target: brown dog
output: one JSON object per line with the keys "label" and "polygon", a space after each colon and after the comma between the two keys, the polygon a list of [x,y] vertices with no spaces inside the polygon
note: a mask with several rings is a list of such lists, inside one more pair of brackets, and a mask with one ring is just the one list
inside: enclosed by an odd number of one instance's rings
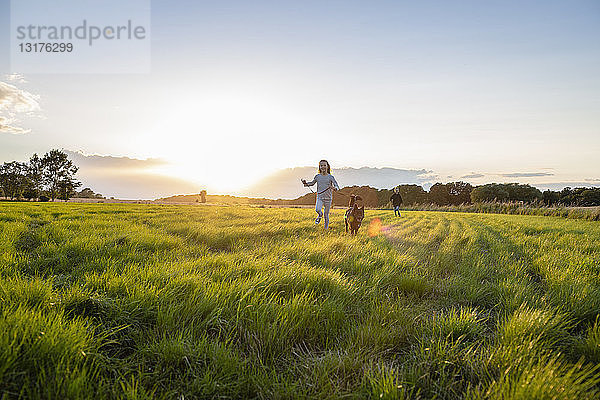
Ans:
{"label": "brown dog", "polygon": [[360,227],[364,218],[364,206],[363,201],[361,197],[356,195],[351,195],[348,208],[345,213],[345,222],[346,232],[350,231],[351,235],[355,235]]}

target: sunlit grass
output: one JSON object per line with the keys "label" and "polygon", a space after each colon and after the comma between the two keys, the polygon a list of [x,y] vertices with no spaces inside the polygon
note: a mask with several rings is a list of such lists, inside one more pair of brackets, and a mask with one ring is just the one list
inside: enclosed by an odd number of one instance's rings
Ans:
{"label": "sunlit grass", "polygon": [[[599,388],[600,334],[598,318],[600,311],[600,226],[597,222],[549,217],[407,211],[398,219],[389,211],[368,211],[363,228],[355,238],[343,233],[342,210],[333,210],[331,232],[313,226],[313,210],[248,207],[1,203],[0,208],[0,395],[9,398],[276,398],[594,398]],[[379,235],[368,236],[366,226],[377,217]]]}

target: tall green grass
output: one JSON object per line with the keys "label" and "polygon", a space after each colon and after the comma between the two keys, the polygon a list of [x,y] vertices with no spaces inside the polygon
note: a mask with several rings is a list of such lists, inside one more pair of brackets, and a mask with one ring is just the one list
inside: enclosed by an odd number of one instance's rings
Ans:
{"label": "tall green grass", "polygon": [[[330,233],[314,226],[312,210],[240,207],[82,204],[32,204],[2,203],[0,211],[0,398],[440,398],[445,399],[596,398],[600,387],[600,328],[600,227],[596,222],[552,217],[406,211],[400,219],[385,211],[369,211],[363,228],[355,238],[343,232],[342,211],[334,209]],[[379,218],[384,229],[370,237],[366,228],[374,218]]]}

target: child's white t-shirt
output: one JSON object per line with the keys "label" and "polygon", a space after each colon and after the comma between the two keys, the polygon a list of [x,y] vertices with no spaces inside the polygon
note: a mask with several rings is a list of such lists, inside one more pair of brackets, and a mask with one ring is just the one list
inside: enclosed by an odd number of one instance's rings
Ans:
{"label": "child's white t-shirt", "polygon": [[317,183],[317,193],[320,198],[324,200],[332,198],[332,193],[331,186],[332,186],[339,190],[339,186],[334,177],[330,174],[325,174],[325,175],[318,173],[311,182],[307,182],[307,185],[311,186]]}

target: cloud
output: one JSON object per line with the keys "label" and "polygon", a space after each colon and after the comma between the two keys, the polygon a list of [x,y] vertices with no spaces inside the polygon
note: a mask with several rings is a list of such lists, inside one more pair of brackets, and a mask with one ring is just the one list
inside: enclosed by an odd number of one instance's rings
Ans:
{"label": "cloud", "polygon": [[469,179],[480,178],[485,176],[484,174],[476,173],[473,172],[473,173],[461,176],[461,179]]}
{"label": "cloud", "polygon": [[[379,168],[364,167],[360,168],[343,168],[331,170],[340,186],[362,186],[366,185],[377,188],[391,188],[400,184],[418,184],[427,187],[431,186],[430,181],[436,177],[429,169],[412,170],[391,168]],[[276,198],[296,198],[309,192],[308,188],[302,186],[300,178],[311,180],[317,172],[315,167],[296,167],[281,170],[269,175],[240,193],[246,196]]]}
{"label": "cloud", "polygon": [[518,173],[500,174],[498,175],[505,177],[513,178],[530,177],[552,176],[554,175],[553,173],[541,172],[534,172],[532,173]]}
{"label": "cloud", "polygon": [[164,160],[155,158],[143,159],[105,155],[89,155],[79,151],[73,151],[65,150],[69,157],[79,169],[76,176],[82,183],[83,187],[89,187],[96,192],[108,197],[114,197],[124,199],[154,199],[179,194],[199,193],[202,188],[195,183],[169,176],[154,173],[151,168],[167,164]]}
{"label": "cloud", "polygon": [[6,75],[6,79],[9,81],[11,81],[19,83],[27,83],[27,82],[24,76],[20,74],[16,73],[14,73]]}
{"label": "cloud", "polygon": [[4,82],[0,82],[0,132],[19,134],[27,133],[31,131],[15,125],[18,121],[17,114],[31,114],[36,111],[40,110],[38,101],[40,97],[31,93]]}
{"label": "cloud", "polygon": [[95,192],[103,194],[106,197],[113,197],[121,199],[155,199],[174,195],[199,193],[203,188],[196,184],[185,180],[173,177],[150,173],[138,172],[126,172],[118,175],[109,173],[105,174],[87,174],[83,171],[77,174],[78,178],[82,181],[83,187],[89,187]]}
{"label": "cloud", "polygon": [[0,116],[0,132],[15,134],[20,134],[27,133],[30,131],[19,127],[13,126],[12,127],[13,120],[5,117]]}
{"label": "cloud", "polygon": [[88,170],[96,169],[105,170],[109,170],[113,169],[121,171],[128,170],[141,170],[167,164],[165,160],[155,158],[141,159],[129,158],[131,157],[88,154],[80,151],[72,151],[67,150],[65,151],[76,164],[82,166]]}

